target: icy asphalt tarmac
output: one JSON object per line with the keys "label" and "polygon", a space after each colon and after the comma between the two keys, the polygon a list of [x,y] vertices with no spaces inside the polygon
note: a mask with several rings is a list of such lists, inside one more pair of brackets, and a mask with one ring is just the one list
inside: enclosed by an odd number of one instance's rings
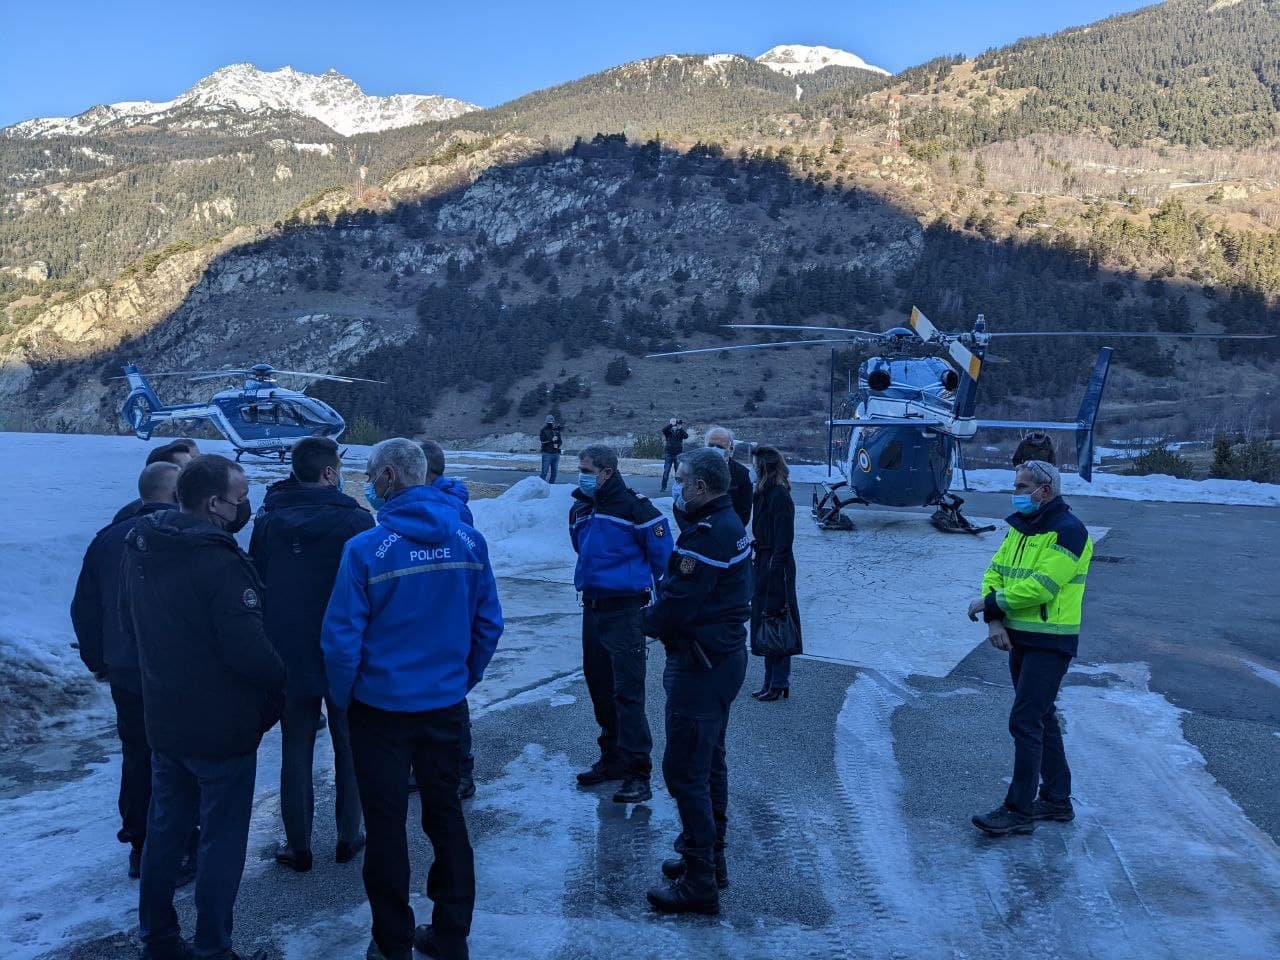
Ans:
{"label": "icy asphalt tarmac", "polygon": [[[870,514],[854,534],[819,534],[798,510],[798,555],[811,574],[802,602],[812,657],[796,661],[791,700],[759,705],[745,695],[761,677],[754,660],[731,723],[730,886],[719,919],[655,919],[642,897],[678,828],[673,805],[660,788],[651,804],[629,809],[573,785],[572,774],[594,758],[594,728],[584,685],[575,673],[576,612],[562,578],[524,574],[501,583],[512,621],[474,721],[479,794],[468,806],[480,888],[471,950],[474,957],[1280,957],[1280,589],[1271,555],[1280,539],[1280,515],[1273,509],[1075,499],[1074,506],[1092,529],[1106,528],[1090,579],[1080,660],[1061,696],[1078,811],[1076,823],[1043,825],[1033,837],[990,842],[968,826],[968,815],[996,805],[1012,762],[1005,721],[1011,697],[1005,663],[951,608],[965,592],[938,579],[950,570],[967,578],[998,541],[937,535],[918,512]],[[259,859],[274,833],[275,738],[263,745],[254,836],[237,914],[237,945],[273,957],[361,957],[369,924],[357,869],[332,864],[331,788],[318,789],[317,870],[298,877]],[[123,847],[105,850],[81,850],[86,866],[56,890],[28,899],[5,870],[5,898],[23,901],[0,929],[7,956],[133,957],[132,885],[123,879]],[[67,771],[111,747],[106,735],[35,764],[62,768],[56,790],[31,785],[20,799],[45,809],[43,844],[53,870],[87,841],[110,842],[110,831],[77,832],[83,811],[49,802],[77,784],[98,807],[116,773],[112,762],[75,781]],[[661,649],[651,647],[650,716],[661,752]],[[419,919],[429,914],[420,888],[431,853],[410,822]],[[975,493],[972,516],[1002,516],[1006,498]],[[75,947],[38,948],[55,914]],[[521,664],[535,656],[545,667],[531,685]],[[184,926],[192,921],[189,892],[179,900]],[[505,474],[475,471],[475,479],[510,480]]]}

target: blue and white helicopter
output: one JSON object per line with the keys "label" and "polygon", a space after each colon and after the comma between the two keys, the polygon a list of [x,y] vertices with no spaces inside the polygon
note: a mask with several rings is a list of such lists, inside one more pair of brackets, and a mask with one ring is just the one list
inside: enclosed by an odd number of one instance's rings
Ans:
{"label": "blue and white helicopter", "polygon": [[147,440],[159,424],[172,420],[191,421],[206,420],[231,443],[239,460],[244,453],[283,459],[297,439],[313,436],[336,439],[345,429],[345,421],[331,406],[302,392],[278,386],[277,377],[283,375],[313,380],[379,383],[359,378],[293,371],[277,370],[267,363],[241,369],[153,373],[152,377],[181,376],[193,382],[234,377],[245,377],[243,388],[221,391],[205,402],[187,403],[168,406],[162,403],[146,377],[135,364],[127,364],[122,368],[131,389],[120,411],[121,418],[140,439]]}
{"label": "blue and white helicopter", "polygon": [[[832,348],[828,467],[834,462],[842,479],[815,485],[812,508],[814,518],[826,529],[853,529],[853,521],[842,511],[853,504],[901,507],[937,507],[930,522],[944,532],[979,533],[991,528],[975,528],[961,512],[963,500],[950,491],[954,466],[963,464],[962,442],[973,438],[979,428],[1075,432],[1080,477],[1091,481],[1095,427],[1113,348],[1100,349],[1074,422],[981,420],[976,417],[977,388],[988,346],[993,338],[1026,337],[1170,337],[1212,339],[1267,339],[1269,335],[1173,334],[1150,332],[1055,331],[988,333],[983,315],[978,316],[972,332],[955,334],[941,332],[915,307],[906,326],[880,332],[831,327],[772,324],[729,324],[729,328],[844,335],[839,337],[724,346],[649,355],[661,357],[778,347],[848,344],[877,347],[879,354],[860,363],[856,389],[850,384],[838,417],[835,408],[835,352]],[[949,358],[912,355],[937,346],[945,347]]]}

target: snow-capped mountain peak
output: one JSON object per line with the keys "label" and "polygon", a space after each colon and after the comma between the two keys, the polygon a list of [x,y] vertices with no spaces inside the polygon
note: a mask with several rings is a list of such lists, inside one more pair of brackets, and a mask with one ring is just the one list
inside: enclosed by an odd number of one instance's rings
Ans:
{"label": "snow-capped mountain peak", "polygon": [[98,133],[108,126],[164,123],[174,111],[235,111],[251,115],[265,111],[293,114],[317,120],[342,136],[408,126],[428,121],[448,119],[480,108],[448,97],[405,94],[382,97],[366,95],[355,81],[331,68],[321,75],[303,73],[288,66],[272,71],[259,70],[251,64],[243,63],[225,67],[202,79],[178,97],[167,102],[135,101],[101,105],[72,118],[42,118],[18,124],[5,130],[6,136],[33,137]]}
{"label": "snow-capped mountain peak", "polygon": [[792,44],[777,45],[756,58],[758,62],[771,69],[789,76],[816,72],[830,66],[844,66],[889,75],[890,71],[868,63],[853,53],[824,46],[811,46]]}

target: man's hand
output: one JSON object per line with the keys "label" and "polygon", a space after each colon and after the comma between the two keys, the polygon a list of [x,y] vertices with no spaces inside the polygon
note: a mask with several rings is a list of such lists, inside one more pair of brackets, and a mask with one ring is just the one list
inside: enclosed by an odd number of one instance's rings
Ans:
{"label": "man's hand", "polygon": [[1012,647],[1012,643],[1007,631],[1002,623],[994,622],[989,625],[989,642],[997,649],[1006,652],[1011,651]]}
{"label": "man's hand", "polygon": [[984,610],[985,602],[983,598],[980,598],[971,602],[968,608],[968,617],[971,621],[976,622],[979,614]]}

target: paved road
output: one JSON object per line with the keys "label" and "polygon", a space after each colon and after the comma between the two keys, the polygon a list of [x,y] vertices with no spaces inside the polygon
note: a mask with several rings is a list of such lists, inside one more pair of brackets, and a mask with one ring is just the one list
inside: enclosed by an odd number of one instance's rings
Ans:
{"label": "paved road", "polygon": [[[662,791],[651,804],[628,810],[572,785],[572,773],[594,759],[592,719],[584,684],[572,675],[475,717],[478,795],[469,808],[481,890],[471,952],[477,957],[1097,957],[1280,956],[1280,667],[1280,582],[1263,550],[1280,541],[1280,510],[1079,499],[1073,504],[1087,524],[1109,527],[1090,581],[1080,661],[1061,697],[1080,817],[1071,825],[1045,825],[1032,837],[992,843],[967,825],[970,813],[990,808],[1002,796],[1012,754],[1005,726],[1011,694],[1003,658],[981,643],[942,675],[898,674],[835,659],[796,661],[792,699],[766,705],[740,698],[731,728],[731,886],[719,919],[655,919],[642,899],[678,828],[673,806]],[[368,938],[358,871],[319,859],[311,875],[284,874],[265,863],[251,863],[239,900],[237,941],[274,957],[359,957]],[[47,955],[111,959],[132,955],[127,917],[89,925],[76,949]],[[651,650],[650,716],[660,718],[660,649]],[[973,515],[1003,516],[1005,497],[973,494]],[[416,884],[420,887],[430,855],[420,832],[412,831]],[[332,825],[318,814],[316,850],[330,850]],[[522,474],[474,471],[474,478],[506,483]],[[180,905],[185,925],[192,923],[189,896]],[[656,481],[640,478],[638,489],[656,494]],[[745,690],[761,678],[754,661]],[[317,802],[325,810],[332,791],[322,789]],[[945,538],[924,526],[919,536]]]}

